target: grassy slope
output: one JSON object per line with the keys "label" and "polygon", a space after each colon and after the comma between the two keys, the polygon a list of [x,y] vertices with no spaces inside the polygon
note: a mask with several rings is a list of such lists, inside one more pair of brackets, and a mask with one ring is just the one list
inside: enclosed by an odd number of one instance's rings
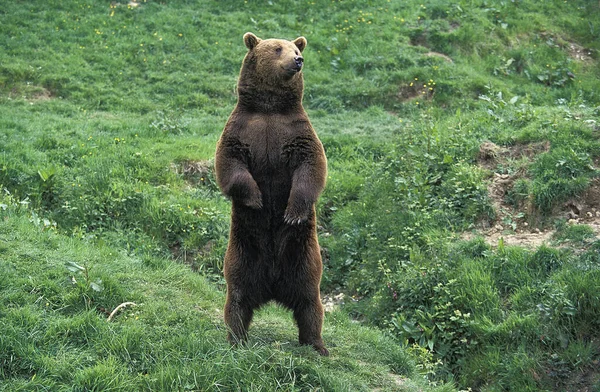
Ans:
{"label": "grassy slope", "polygon": [[[308,37],[305,104],[328,152],[330,179],[318,211],[324,228],[322,242],[330,252],[324,287],[371,298],[353,311],[402,338],[434,346],[435,359],[422,355],[424,370],[437,375],[435,360],[442,356],[445,374],[452,370],[463,386],[492,389],[546,389],[566,374],[584,375],[598,357],[596,327],[598,300],[591,290],[598,282],[594,245],[586,241],[583,255],[541,250],[490,249],[478,241],[450,246],[447,239],[491,214],[484,181],[489,174],[473,165],[480,143],[486,139],[505,146],[550,141],[551,150],[530,162],[514,161],[493,170],[503,173],[527,172],[512,196],[514,204],[533,199],[526,221],[553,224],[548,212],[589,185],[598,172],[590,168],[600,152],[597,129],[600,83],[598,60],[600,16],[596,2],[407,1],[386,3],[349,1],[238,3],[210,1],[143,2],[139,8],[76,0],[7,4],[0,12],[0,183],[17,200],[25,200],[32,209],[19,214],[0,210],[5,227],[1,245],[7,271],[19,282],[3,287],[2,322],[15,317],[23,322],[2,323],[3,328],[22,325],[1,344],[24,352],[3,357],[11,387],[29,383],[68,385],[76,372],[81,386],[110,381],[116,385],[202,387],[217,381],[226,389],[268,388],[284,378],[280,389],[389,388],[389,371],[410,372],[403,352],[389,347],[377,332],[360,329],[339,313],[328,319],[329,340],[338,338],[337,358],[318,359],[286,342],[295,340],[288,314],[271,308],[258,317],[256,339],[267,339],[250,350],[230,351],[223,342],[219,316],[210,312],[197,317],[194,308],[220,308],[223,295],[184,267],[165,261],[172,255],[203,271],[222,289],[220,270],[228,223],[228,204],[218,193],[210,172],[185,173],[186,163],[210,160],[221,127],[235,102],[234,84],[244,51],[240,36],[248,29],[263,37]],[[101,294],[68,285],[64,254],[73,254],[72,261],[89,263],[106,284]],[[125,300],[144,302],[137,315],[110,325],[84,306],[84,295],[93,295],[99,306],[110,308]],[[38,276],[58,305],[48,313],[33,285]],[[402,326],[414,327],[419,317],[421,323],[437,322],[432,336]],[[592,53],[581,60],[574,58],[571,43]],[[213,334],[211,341],[185,339],[185,335]],[[38,231],[55,227],[70,238]],[[26,336],[36,337],[39,346],[23,346]],[[461,343],[463,336],[482,341],[482,345]],[[372,343],[366,349],[352,346],[361,339]],[[34,269],[41,258],[54,268]],[[472,315],[473,322],[456,315],[455,309]],[[108,348],[115,336],[130,340]],[[366,363],[375,364],[364,374],[356,370]],[[12,205],[11,197],[5,195],[0,204]],[[101,338],[88,345],[88,333]],[[518,337],[509,332],[515,328],[526,332]],[[380,360],[372,360],[382,349],[387,354]],[[25,223],[33,210],[34,227]],[[540,334],[552,335],[540,344]]]}
{"label": "grassy slope", "polygon": [[[324,333],[332,352],[331,359],[318,358],[310,349],[296,346],[296,331],[289,313],[271,306],[257,314],[249,348],[229,349],[221,316],[224,294],[187,266],[166,259],[169,245],[188,246],[181,238],[194,231],[190,249],[217,237],[221,250],[225,240],[228,207],[209,178],[205,187],[190,187],[180,173],[182,162],[210,159],[219,131],[235,100],[232,91],[243,50],[240,39],[224,39],[223,30],[230,29],[231,37],[240,38],[250,17],[240,13],[219,21],[219,4],[207,4],[214,14],[206,13],[184,4],[160,5],[154,2],[136,10],[109,7],[109,3],[55,2],[3,10],[2,102],[2,184],[18,199],[6,194],[1,201],[2,304],[0,308],[1,390],[349,390],[410,390],[428,388],[406,353],[378,331],[359,326],[340,313],[330,314]],[[98,309],[112,309],[126,300],[139,305],[123,310],[110,324]],[[216,37],[197,39],[199,25],[209,21],[216,23],[211,30]],[[71,272],[64,266],[68,261],[89,268],[89,282],[81,272]],[[97,293],[89,284],[101,280],[103,289]],[[72,233],[71,238],[55,233],[56,221],[60,230]],[[222,254],[217,253],[213,267],[218,269]],[[14,201],[25,199],[34,209]],[[97,246],[88,242],[98,237]],[[201,60],[206,50],[212,54]],[[222,39],[223,48],[214,45]]]}
{"label": "grassy slope", "polygon": [[[221,319],[223,296],[200,275],[191,272],[186,266],[163,259],[143,259],[127,256],[113,247],[88,245],[30,222],[28,211],[9,202],[3,204],[3,218],[0,222],[1,285],[0,330],[2,390],[110,390],[119,391],[142,390],[345,390],[411,390],[418,386],[412,381],[396,375],[414,375],[414,365],[406,353],[376,331],[351,323],[343,313],[331,313],[323,333],[332,350],[332,358],[321,358],[310,349],[295,344],[295,330],[289,313],[275,307],[265,308],[257,317],[248,348],[231,349],[224,339],[225,331]],[[83,273],[69,271],[64,265],[68,262],[84,266],[89,270],[89,282],[102,282],[103,290],[98,292],[89,287]],[[105,308],[110,310],[125,301],[134,301],[138,306],[124,308],[110,323],[96,309]]]}

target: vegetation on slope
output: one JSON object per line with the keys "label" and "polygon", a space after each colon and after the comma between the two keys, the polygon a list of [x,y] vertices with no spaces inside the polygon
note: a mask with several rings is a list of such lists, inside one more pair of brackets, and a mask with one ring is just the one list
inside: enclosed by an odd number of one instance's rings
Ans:
{"label": "vegetation on slope", "polygon": [[[443,1],[363,2],[350,0],[274,1],[267,3],[202,1],[142,2],[138,5],[74,0],[6,4],[0,12],[0,168],[3,268],[11,278],[2,287],[2,346],[10,348],[2,359],[2,374],[14,388],[64,387],[76,373],[82,389],[102,388],[107,379],[118,388],[200,389],[219,384],[222,389],[358,389],[389,388],[389,371],[413,374],[401,345],[417,356],[419,367],[432,383],[450,381],[475,390],[567,390],[598,387],[600,251],[596,228],[599,210],[600,12],[596,1],[555,2],[467,0],[451,3]],[[240,38],[248,30],[262,37],[307,37],[305,105],[328,153],[330,178],[318,208],[325,259],[324,291],[345,293],[350,314],[389,333],[395,342],[353,325],[340,312],[328,317],[329,340],[338,339],[337,358],[316,360],[298,348],[280,350],[279,342],[293,341],[293,328],[283,328],[286,337],[270,337],[247,350],[231,351],[222,343],[218,313],[191,310],[220,308],[223,285],[220,270],[227,237],[229,206],[216,189],[210,163],[218,136],[235,100],[235,81],[245,49]],[[489,244],[481,236],[495,228],[497,237],[557,229],[553,241],[533,249],[509,246],[501,239]],[[122,324],[104,322],[98,308],[110,309],[129,300],[141,303]],[[257,318],[258,336],[273,332],[268,323],[290,323],[279,310],[270,308]],[[90,281],[64,267],[69,260],[91,273]],[[356,370],[363,363],[374,364],[364,375]],[[103,282],[102,292],[91,288],[98,278]],[[199,274],[168,259],[181,260]],[[392,385],[410,390],[409,381]],[[123,338],[122,347],[107,347]],[[476,238],[462,240],[465,230]],[[77,283],[63,281],[72,274]]]}
{"label": "vegetation on slope", "polygon": [[[34,212],[5,195],[0,200],[3,218],[0,222],[0,271],[3,277],[0,287],[0,391],[52,390],[57,391],[131,391],[135,390],[182,391],[215,390],[276,391],[331,390],[341,391],[396,390],[415,390],[428,387],[425,381],[415,372],[413,361],[408,354],[380,332],[351,322],[345,314],[336,312],[330,314],[324,333],[332,352],[331,358],[320,358],[312,349],[296,344],[296,331],[290,313],[274,306],[267,307],[258,314],[248,346],[232,349],[226,341],[222,317],[223,295],[201,275],[191,272],[187,266],[162,258],[127,256],[123,250],[113,246],[87,244],[47,228]],[[131,303],[108,317],[121,303]],[[449,385],[436,390],[453,390]]]}

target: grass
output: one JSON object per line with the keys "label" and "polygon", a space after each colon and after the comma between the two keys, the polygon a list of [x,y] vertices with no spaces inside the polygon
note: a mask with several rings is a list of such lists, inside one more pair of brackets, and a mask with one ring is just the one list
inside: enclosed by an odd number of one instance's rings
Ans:
{"label": "grass", "polygon": [[[5,5],[0,12],[0,219],[1,286],[0,349],[4,390],[397,390],[470,388],[485,391],[598,389],[598,264],[598,239],[590,225],[561,222],[564,203],[593,194],[599,172],[600,10],[595,2],[414,1],[378,3],[330,0],[229,3],[213,1],[140,2],[138,7],[106,2],[71,0]],[[211,169],[215,143],[235,102],[235,83],[245,49],[241,37],[248,30],[263,38],[307,36],[304,103],[328,154],[329,180],[318,207],[325,258],[323,289],[353,298],[339,311],[328,315],[324,333],[334,355],[326,360],[295,344],[295,330],[288,312],[269,306],[258,315],[249,347],[231,351],[225,342],[220,312],[223,300],[222,260],[227,241],[229,204],[218,192]],[[507,220],[490,199],[488,185],[495,174],[511,177],[504,202],[515,228],[557,228],[553,245],[532,249],[487,244],[482,237],[464,242],[459,235]],[[499,152],[486,166],[479,163],[482,142],[495,143]],[[136,302],[108,323],[104,313],[127,301]]]}
{"label": "grass", "polygon": [[[59,234],[54,230],[30,223],[28,211],[20,206],[6,205],[0,225],[1,268],[3,273],[0,329],[2,390],[266,390],[371,390],[378,387],[387,390],[409,390],[423,387],[423,380],[416,376],[412,357],[379,332],[350,322],[344,313],[330,313],[324,333],[332,352],[331,358],[320,358],[309,348],[298,346],[292,319],[288,312],[274,306],[267,307],[257,315],[248,347],[232,349],[224,338],[226,331],[221,319],[223,295],[201,275],[191,272],[187,266],[164,259],[132,257],[111,246],[91,244]],[[88,268],[90,281],[100,282],[101,289],[92,289],[85,284],[83,275],[66,267],[74,263]],[[133,301],[137,305],[124,308],[108,323],[106,313],[126,301]]]}

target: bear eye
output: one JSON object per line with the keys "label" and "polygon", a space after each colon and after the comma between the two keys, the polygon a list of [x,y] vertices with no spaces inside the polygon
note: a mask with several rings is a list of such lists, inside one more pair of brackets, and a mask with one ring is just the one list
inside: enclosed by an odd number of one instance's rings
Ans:
{"label": "bear eye", "polygon": [[282,53],[282,47],[279,47],[275,49],[276,54],[279,55]]}

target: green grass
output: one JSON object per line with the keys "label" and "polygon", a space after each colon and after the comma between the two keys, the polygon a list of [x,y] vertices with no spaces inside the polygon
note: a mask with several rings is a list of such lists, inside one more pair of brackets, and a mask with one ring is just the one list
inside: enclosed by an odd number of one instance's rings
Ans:
{"label": "green grass", "polygon": [[[306,2],[143,1],[138,8],[105,1],[71,0],[5,4],[0,11],[0,269],[4,278],[0,284],[0,370],[5,390],[412,390],[421,388],[495,390],[567,390],[600,387],[596,364],[599,358],[598,240],[589,226],[555,223],[563,205],[598,183],[600,151],[600,11],[596,2],[582,0],[562,2],[464,0],[452,3],[441,1],[370,2],[317,0]],[[249,347],[232,350],[226,345],[220,311],[224,299],[221,269],[229,221],[229,204],[219,193],[211,170],[215,144],[236,99],[235,84],[245,49],[241,36],[249,30],[263,38],[307,36],[304,103],[328,153],[329,182],[319,204],[320,242],[325,249],[324,291],[347,293],[346,306],[327,317],[324,334],[333,355],[322,359],[297,344],[290,313],[273,306],[258,314]],[[489,197],[487,186],[494,173],[516,176],[504,199],[512,215],[536,228],[557,228],[552,248],[527,249],[460,240],[459,234],[492,225],[501,217]],[[487,140],[506,150],[486,169],[478,164],[479,147]],[[100,308],[110,310],[126,300],[138,303],[107,323]],[[548,146],[533,153],[516,154],[536,146]]]}
{"label": "green grass", "polygon": [[[425,387],[415,372],[413,359],[381,332],[350,322],[347,316],[339,311],[329,314],[324,333],[332,354],[330,358],[321,358],[309,348],[296,344],[296,333],[290,313],[271,305],[257,314],[247,347],[232,349],[226,341],[222,315],[223,295],[201,275],[192,272],[185,265],[164,259],[131,257],[111,246],[97,245],[71,238],[30,222],[29,211],[3,202],[3,218],[0,222],[0,267],[4,277],[1,285],[0,328],[2,390],[203,390],[371,390],[378,388],[389,390],[408,390]],[[67,263],[83,266],[89,271],[89,281],[100,282],[101,290],[97,291],[89,287],[82,273],[67,269]],[[106,313],[127,300],[137,304],[124,308],[108,323]]]}

